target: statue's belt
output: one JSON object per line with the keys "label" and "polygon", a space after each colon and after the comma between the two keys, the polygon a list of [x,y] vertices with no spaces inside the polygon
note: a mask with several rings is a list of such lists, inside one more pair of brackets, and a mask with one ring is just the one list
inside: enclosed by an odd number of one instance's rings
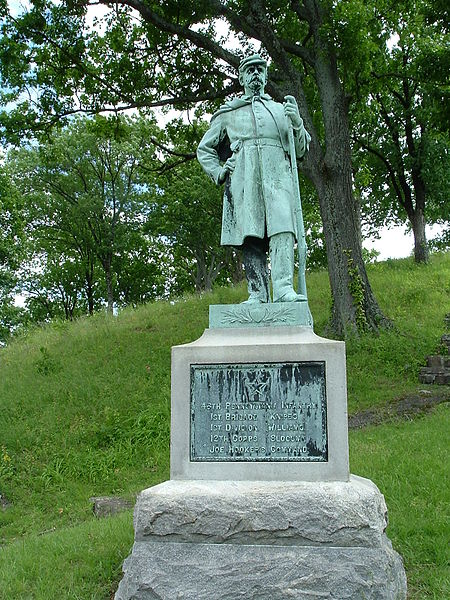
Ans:
{"label": "statue's belt", "polygon": [[237,140],[230,145],[230,150],[234,153],[238,152],[243,146],[248,145],[259,147],[264,147],[269,146],[278,147],[284,150],[283,146],[280,141],[272,138],[266,138],[257,137],[253,138],[249,138]]}

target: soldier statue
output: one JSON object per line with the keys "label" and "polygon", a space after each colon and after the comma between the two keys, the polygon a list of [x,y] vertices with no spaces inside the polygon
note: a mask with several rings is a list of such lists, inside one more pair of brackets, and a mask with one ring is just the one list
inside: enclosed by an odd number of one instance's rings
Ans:
{"label": "soldier statue", "polygon": [[[267,80],[267,62],[257,53],[242,60],[239,67],[239,80],[244,89],[243,95],[225,103],[212,117],[210,127],[198,146],[197,157],[205,172],[218,184],[225,184],[221,244],[241,248],[249,292],[248,304],[270,303],[268,260],[268,251],[270,256],[273,302],[295,302],[306,301],[306,287],[300,283],[299,294],[294,289],[294,244],[298,242],[300,256],[304,256],[306,249],[297,174],[296,157],[301,158],[308,149],[310,137],[304,126],[294,96],[286,96],[284,105],[274,101],[264,91]],[[300,260],[300,281],[304,281],[304,261]]]}

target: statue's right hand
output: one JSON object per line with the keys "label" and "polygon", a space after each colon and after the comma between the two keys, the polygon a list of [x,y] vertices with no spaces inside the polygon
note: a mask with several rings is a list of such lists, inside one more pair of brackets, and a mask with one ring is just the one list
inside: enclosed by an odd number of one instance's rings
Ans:
{"label": "statue's right hand", "polygon": [[227,177],[228,173],[233,173],[235,168],[235,157],[234,155],[228,159],[223,166],[221,172],[219,176],[219,182],[220,184],[224,183]]}

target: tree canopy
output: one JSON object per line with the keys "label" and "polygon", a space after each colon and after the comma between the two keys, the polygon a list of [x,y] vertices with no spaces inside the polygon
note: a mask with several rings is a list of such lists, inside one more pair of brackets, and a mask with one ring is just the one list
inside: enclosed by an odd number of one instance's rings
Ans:
{"label": "tree canopy", "polygon": [[450,67],[450,51],[448,47],[448,25],[443,27],[437,11],[432,12],[432,6],[421,0],[411,2],[395,2],[382,18],[388,39],[387,43],[381,46],[371,62],[371,71],[364,76],[355,72],[355,94],[357,101],[352,108],[354,141],[361,151],[355,160],[360,170],[358,180],[365,195],[366,214],[372,225],[376,227],[390,220],[408,222],[414,234],[414,254],[417,262],[427,262],[428,252],[425,231],[425,223],[444,222],[448,216],[446,208],[450,192],[448,173],[450,166],[448,129],[445,107],[449,100],[449,91],[442,78],[444,62]]}
{"label": "tree canopy", "polygon": [[[21,255],[20,281],[17,286],[25,296],[29,320],[40,321],[57,317],[71,319],[80,314],[90,313],[106,304],[110,312],[116,307],[182,294],[193,289],[199,292],[210,289],[216,280],[223,283],[241,280],[243,273],[239,257],[220,246],[221,194],[196,163],[186,165],[184,156],[176,156],[168,145],[175,129],[178,147],[187,150],[191,142],[191,129],[176,122],[163,131],[149,118],[114,116],[107,118],[98,116],[91,118],[79,117],[63,128],[53,130],[48,140],[10,150],[6,164],[13,174],[10,185],[22,201],[21,211],[27,240]],[[6,231],[6,210],[0,214],[5,223],[4,236]],[[20,261],[14,263],[16,272]]]}
{"label": "tree canopy", "polygon": [[4,169],[0,174],[0,342],[4,341],[8,336],[10,332],[20,321],[20,309],[15,306],[14,299],[17,282],[17,273],[23,254],[23,233],[24,223],[22,209],[22,200],[18,191],[13,182],[8,170]]}
{"label": "tree canopy", "polygon": [[[143,233],[142,226],[148,212],[149,184],[140,167],[143,163],[147,170],[155,160],[155,147],[151,140],[157,129],[154,123],[147,119],[113,118],[98,117],[89,120],[77,119],[64,129],[52,131],[51,140],[13,151],[8,158],[19,188],[26,199],[27,232],[34,241],[28,263],[38,260],[39,268],[30,270],[28,277],[28,291],[35,303],[46,304],[56,294],[64,306],[66,316],[72,316],[78,301],[86,302],[90,313],[99,302],[105,297],[109,312],[122,299],[130,304],[163,295],[164,285],[158,255],[148,256],[150,241]],[[137,279],[132,285],[129,278]]]}
{"label": "tree canopy", "polygon": [[[348,112],[362,90],[359,108],[371,92],[366,84],[377,73],[387,75],[386,44],[392,32],[391,21],[400,22],[402,8],[396,9],[391,0],[369,1],[292,0],[288,3],[277,0],[202,0],[198,1],[160,0],[125,0],[96,2],[105,12],[94,17],[89,1],[58,3],[49,0],[33,0],[23,14],[5,17],[0,48],[1,78],[7,86],[3,94],[3,102],[16,102],[0,115],[1,132],[7,140],[20,141],[25,135],[49,133],[51,127],[76,113],[114,112],[135,107],[145,111],[160,106],[194,110],[195,117],[214,109],[225,99],[239,90],[236,70],[242,56],[257,49],[270,60],[268,91],[279,102],[288,93],[296,97],[307,129],[312,137],[310,152],[299,168],[313,185],[319,201],[333,299],[332,325],[337,333],[377,328],[387,323],[372,293],[363,261],[360,226],[360,199],[354,188],[352,154],[353,113]],[[417,0],[425,25],[431,27],[440,19],[430,0]],[[422,57],[435,48],[430,42],[416,68],[422,73],[426,73],[428,62]],[[439,119],[439,92],[433,89],[433,114]],[[240,44],[238,51],[230,42],[231,37]],[[439,46],[441,61],[445,61],[445,51]]]}

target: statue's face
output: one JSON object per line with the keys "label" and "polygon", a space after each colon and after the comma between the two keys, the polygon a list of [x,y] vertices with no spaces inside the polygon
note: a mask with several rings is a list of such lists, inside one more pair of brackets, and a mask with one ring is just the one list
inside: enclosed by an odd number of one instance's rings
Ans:
{"label": "statue's face", "polygon": [[246,95],[251,95],[262,94],[267,80],[267,72],[264,65],[256,63],[257,64],[250,64],[241,74],[239,79],[244,88]]}

